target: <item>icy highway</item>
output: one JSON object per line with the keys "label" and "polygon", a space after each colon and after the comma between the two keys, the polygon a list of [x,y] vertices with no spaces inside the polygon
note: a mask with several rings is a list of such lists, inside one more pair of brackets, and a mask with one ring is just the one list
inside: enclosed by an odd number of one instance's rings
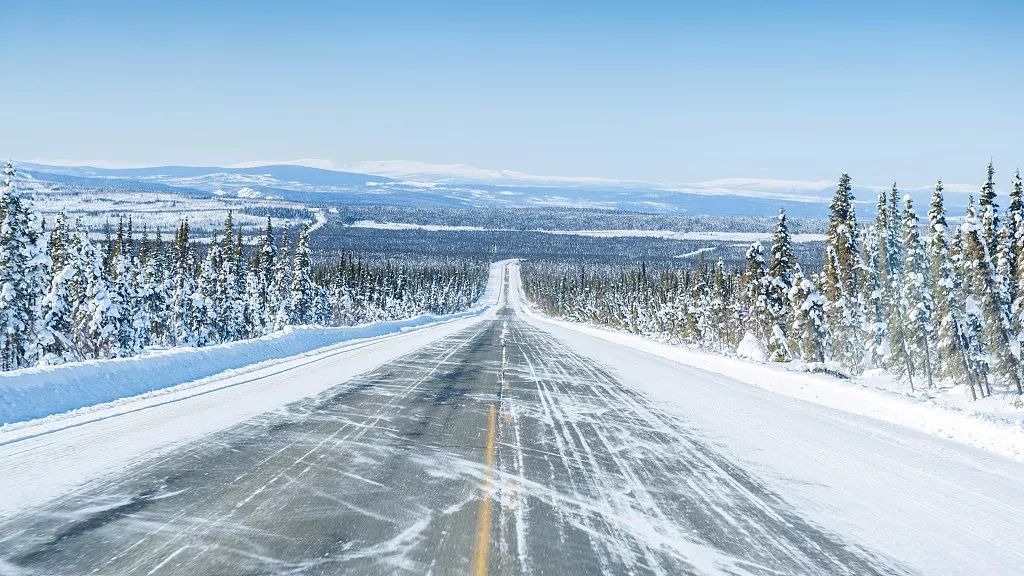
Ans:
{"label": "icy highway", "polygon": [[[499,304],[481,318],[442,330],[375,369],[351,376],[340,368],[346,360],[333,356],[272,378],[278,387],[311,373],[332,381],[323,391],[126,461],[121,470],[105,470],[49,499],[1,478],[34,447],[48,455],[50,475],[103,452],[95,443],[117,434],[144,434],[194,410],[186,399],[156,419],[145,409],[0,445],[0,490],[19,489],[35,495],[24,507],[5,510],[0,521],[0,574],[76,575],[439,574],[764,574],[1010,574],[1024,564],[1017,542],[1024,522],[1021,491],[1024,466],[932,438],[781,397],[634,350],[616,349],[524,314],[513,265]],[[684,403],[663,401],[644,387],[654,381],[686,390]],[[248,401],[244,386],[216,400],[196,398],[204,410]]]}

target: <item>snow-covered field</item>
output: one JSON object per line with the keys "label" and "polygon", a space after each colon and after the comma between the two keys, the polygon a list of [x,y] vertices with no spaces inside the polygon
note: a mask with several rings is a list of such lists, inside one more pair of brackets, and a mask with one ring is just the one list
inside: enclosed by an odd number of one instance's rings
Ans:
{"label": "snow-covered field", "polygon": [[[266,222],[266,215],[270,213],[275,229],[287,225],[294,228],[304,222],[315,224],[326,219],[319,210],[308,208],[303,204],[280,200],[229,195],[203,198],[170,192],[121,190],[114,188],[104,190],[57,188],[29,182],[23,185],[23,194],[50,224],[63,211],[71,222],[81,219],[83,226],[94,232],[100,231],[108,223],[115,227],[119,217],[132,218],[136,234],[140,234],[144,224],[152,235],[159,228],[167,239],[182,221],[187,218],[193,231],[199,232],[221,230],[228,211],[232,210],[235,223],[247,235],[260,233]],[[304,216],[294,217],[278,215],[281,210]]]}
{"label": "snow-covered field", "polygon": [[[417,230],[431,232],[445,231],[450,232],[506,232],[515,231],[603,238],[620,238],[625,237],[699,241],[717,241],[743,243],[758,241],[767,242],[771,240],[771,233],[714,231],[694,232],[682,232],[667,230],[631,230],[627,229],[613,230],[554,230],[542,229],[520,230],[471,226],[400,223],[369,220],[359,220],[349,225],[350,227],[386,230]],[[824,234],[795,234],[790,237],[794,243],[825,241]]]}

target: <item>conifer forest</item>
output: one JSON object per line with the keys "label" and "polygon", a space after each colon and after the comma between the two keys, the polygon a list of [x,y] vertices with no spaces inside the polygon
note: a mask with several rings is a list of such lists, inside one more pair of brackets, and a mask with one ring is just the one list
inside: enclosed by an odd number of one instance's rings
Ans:
{"label": "conifer forest", "polygon": [[549,314],[726,353],[736,353],[759,360],[800,363],[807,369],[848,377],[881,368],[893,373],[912,391],[944,384],[962,384],[973,400],[998,392],[1022,394],[1021,342],[1024,337],[1024,188],[1019,170],[1014,174],[1004,209],[999,206],[992,163],[975,201],[973,195],[962,218],[947,217],[942,181],[936,182],[926,214],[920,216],[918,207],[894,185],[878,194],[873,219],[857,219],[849,175],[842,174],[830,205],[824,251],[816,268],[805,267],[795,258],[785,211],[780,211],[770,245],[750,244],[743,268],[701,259],[690,269],[649,268],[642,263],[635,266],[586,266],[540,262],[523,264],[523,284],[529,298]]}
{"label": "conifer forest", "polygon": [[166,241],[158,230],[133,230],[131,219],[117,221],[116,233],[94,239],[82,225],[60,214],[50,228],[14,185],[14,167],[7,162],[0,188],[0,367],[4,371],[39,365],[53,365],[82,360],[131,357],[151,348],[182,346],[199,347],[262,336],[292,325],[342,326],[430,314],[448,314],[466,308],[478,300],[487,281],[487,266],[472,261],[425,264],[390,261],[365,261],[350,253],[316,257],[311,251],[307,224],[296,233],[272,228],[270,217],[260,238],[247,242],[229,212],[220,234],[201,243],[193,239],[186,219]]}

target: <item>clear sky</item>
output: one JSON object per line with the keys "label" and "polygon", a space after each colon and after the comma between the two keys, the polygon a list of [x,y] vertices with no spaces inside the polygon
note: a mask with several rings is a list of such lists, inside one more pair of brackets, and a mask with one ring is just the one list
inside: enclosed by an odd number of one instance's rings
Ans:
{"label": "clear sky", "polygon": [[1024,158],[1024,1],[926,2],[532,2],[262,1],[179,0],[175,2],[7,0],[0,5],[0,155],[17,158],[65,158],[148,164],[225,164],[244,161],[322,158],[343,161],[396,159],[465,164],[548,175],[580,175],[667,181],[692,181],[725,177],[831,179],[846,169],[861,183],[925,183],[940,175],[950,182],[979,182],[991,156],[1004,179]]}

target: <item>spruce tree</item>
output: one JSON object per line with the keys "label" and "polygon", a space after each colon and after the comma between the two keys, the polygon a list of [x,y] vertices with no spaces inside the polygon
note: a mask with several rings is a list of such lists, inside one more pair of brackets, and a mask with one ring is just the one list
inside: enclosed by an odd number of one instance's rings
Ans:
{"label": "spruce tree", "polygon": [[88,235],[84,230],[80,230],[78,241],[81,247],[79,267],[84,287],[82,305],[76,312],[76,326],[77,346],[86,358],[109,358],[118,356],[120,348],[119,343],[118,327],[121,312],[111,298],[109,282],[104,267],[104,251],[89,240]]}
{"label": "spruce tree", "polygon": [[805,277],[798,264],[795,271],[793,285],[790,290],[789,297],[792,310],[793,323],[790,334],[791,342],[790,348],[799,359],[808,363],[824,363],[828,358],[829,344],[830,338],[828,332],[825,307],[826,300],[809,278]]}
{"label": "spruce tree", "polygon": [[766,264],[764,250],[760,242],[754,242],[746,252],[746,268],[742,279],[743,287],[743,300],[741,308],[747,313],[747,321],[744,326],[763,344],[767,343],[772,330],[772,319],[768,311],[767,293],[768,289]]}
{"label": "spruce tree", "polygon": [[864,230],[862,243],[865,262],[861,284],[861,300],[864,304],[864,314],[862,318],[861,337],[865,345],[865,367],[881,367],[889,351],[886,329],[886,313],[883,287],[880,272],[880,259],[877,229],[873,226]]}
{"label": "spruce tree", "polygon": [[976,315],[980,316],[983,343],[989,360],[988,372],[1003,381],[1018,394],[1022,393],[1019,355],[1019,345],[1012,331],[1009,306],[1005,292],[997,274],[984,237],[985,229],[984,221],[980,222],[974,212],[971,205],[961,227],[964,243],[962,255],[968,301],[967,310],[977,309]]}
{"label": "spruce tree", "polygon": [[910,339],[914,336],[908,332],[907,311],[909,304],[905,299],[904,283],[902,226],[898,201],[899,192],[895,182],[888,194],[884,207],[884,212],[880,212],[878,218],[880,245],[884,247],[880,252],[884,252],[884,259],[880,264],[880,274],[884,279],[882,290],[888,348],[884,364],[898,376],[908,379],[912,392],[915,388],[915,366],[911,352]]}
{"label": "spruce tree", "polygon": [[963,314],[956,297],[953,262],[948,239],[948,227],[944,203],[942,183],[940,179],[935,185],[928,213],[929,232],[928,243],[929,270],[931,278],[931,297],[934,309],[933,315],[936,334],[936,373],[943,377],[952,378],[965,378],[969,376],[969,366],[962,346],[963,338],[960,334]]}
{"label": "spruce tree", "polygon": [[290,305],[289,301],[291,280],[290,274],[291,270],[289,265],[288,252],[289,233],[286,226],[281,235],[280,245],[277,255],[271,289],[270,311],[274,319],[273,330],[281,330],[290,323],[288,313]]}
{"label": "spruce tree", "polygon": [[788,361],[792,358],[789,348],[788,330],[791,324],[791,309],[789,294],[793,284],[793,276],[796,264],[784,210],[780,210],[777,225],[773,237],[767,276],[766,302],[768,315],[771,320],[771,329],[767,345],[770,360],[778,362]]}
{"label": "spruce tree", "polygon": [[823,293],[827,301],[826,310],[829,322],[832,327],[833,351],[840,362],[849,369],[860,369],[864,360],[864,349],[861,342],[862,312],[858,298],[858,273],[862,264],[856,240],[857,228],[850,177],[843,173],[831,204],[823,266]]}
{"label": "spruce tree", "polygon": [[985,244],[990,260],[994,260],[999,252],[998,245],[999,227],[998,206],[995,201],[996,195],[993,164],[990,160],[987,167],[987,178],[981,189],[979,196],[979,203],[981,226],[980,235]]}
{"label": "spruce tree", "polygon": [[311,323],[314,303],[313,283],[312,285],[308,226],[304,223],[300,230],[293,257],[290,293],[288,301],[288,313],[289,323],[302,325]]}
{"label": "spruce tree", "polygon": [[14,184],[15,173],[12,163],[6,162],[0,183],[0,368],[7,370],[17,369],[28,364],[27,358],[30,354],[31,332],[35,323],[33,308],[36,295],[31,292],[31,259],[33,255],[33,243],[29,235],[27,212],[20,195]]}
{"label": "spruce tree", "polygon": [[903,242],[902,246],[904,255],[902,293],[901,301],[906,307],[905,319],[907,323],[905,331],[911,358],[915,365],[915,372],[922,374],[929,388],[934,388],[934,373],[933,366],[936,360],[936,336],[933,322],[934,308],[931,291],[930,265],[919,235],[919,221],[910,196],[906,195],[904,199],[903,224]]}

